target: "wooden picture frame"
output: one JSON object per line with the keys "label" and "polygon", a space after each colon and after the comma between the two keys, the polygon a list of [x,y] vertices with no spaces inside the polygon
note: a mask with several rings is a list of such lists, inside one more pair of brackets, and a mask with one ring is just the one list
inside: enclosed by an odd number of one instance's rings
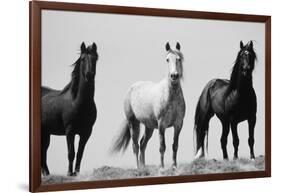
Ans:
{"label": "wooden picture frame", "polygon": [[[87,4],[32,1],[29,2],[30,20],[30,97],[30,166],[30,184],[29,189],[31,192],[44,191],[53,191],[98,188],[130,186],[157,184],[178,183],[204,181],[221,180],[268,177],[271,177],[271,17],[262,15],[254,15],[223,13],[207,12],[191,11],[148,8],[133,7],[111,6]],[[53,10],[64,11],[87,12],[119,14],[145,16],[153,16],[179,18],[187,18],[215,20],[265,23],[265,113],[265,171],[259,171],[226,173],[194,175],[186,176],[175,176],[153,177],[130,179],[111,180],[79,182],[74,182],[61,184],[41,185],[41,155],[40,146],[41,136],[40,132],[41,122],[41,63],[41,45],[42,47],[41,36],[42,32],[41,27],[41,14],[42,10]]]}

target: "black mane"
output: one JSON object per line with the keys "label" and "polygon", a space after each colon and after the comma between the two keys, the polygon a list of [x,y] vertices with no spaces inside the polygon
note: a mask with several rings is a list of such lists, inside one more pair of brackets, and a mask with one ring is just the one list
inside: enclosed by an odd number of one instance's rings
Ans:
{"label": "black mane", "polygon": [[70,89],[71,89],[71,93],[73,98],[75,98],[77,95],[79,79],[80,74],[79,76],[80,67],[81,57],[79,57],[79,59],[73,64],[74,68],[71,75],[71,80],[64,88],[61,92],[60,94],[63,94]]}

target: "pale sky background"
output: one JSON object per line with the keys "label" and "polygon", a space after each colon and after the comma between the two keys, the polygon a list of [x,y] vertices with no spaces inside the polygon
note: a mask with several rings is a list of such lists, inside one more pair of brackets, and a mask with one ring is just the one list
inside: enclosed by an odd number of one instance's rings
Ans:
{"label": "pale sky background", "polygon": [[[265,46],[264,34],[265,27],[263,23],[237,22],[191,19],[143,16],[59,11],[42,10],[42,85],[61,90],[70,80],[72,69],[71,65],[76,61],[79,56],[80,46],[83,40],[88,45],[96,41],[99,58],[97,66],[95,100],[98,111],[97,120],[93,128],[93,132],[86,146],[80,171],[91,171],[95,168],[107,165],[111,166],[136,167],[135,159],[130,145],[124,154],[110,155],[109,150],[112,140],[118,132],[121,122],[124,118],[123,105],[124,96],[131,85],[136,82],[146,80],[158,82],[166,75],[168,66],[165,60],[166,53],[165,45],[168,40],[173,48],[178,40],[181,45],[181,50],[185,58],[184,64],[184,80],[182,87],[187,108],[182,131],[179,140],[178,163],[188,163],[194,158],[193,141],[194,113],[197,102],[202,90],[209,80],[216,78],[229,78],[233,64],[239,50],[239,43],[242,39],[246,44],[249,40],[253,40],[258,59],[253,76],[253,81],[258,100],[257,121],[255,131],[255,156],[264,155],[265,133],[265,121],[264,112],[265,94],[264,58]],[[48,164],[51,174],[66,174],[68,162],[65,136],[52,136],[48,154]],[[222,152],[220,146],[221,124],[215,116],[210,122],[209,139],[209,151],[208,158],[222,159]],[[160,165],[160,160],[158,133],[156,129],[146,149],[146,163]],[[247,122],[242,122],[238,127],[240,141],[239,156],[249,158],[248,135],[248,127]],[[172,162],[172,143],[173,129],[169,127],[166,131],[166,143],[165,164],[169,167]],[[232,137],[230,132],[228,140],[228,152],[231,159],[233,154]],[[78,141],[78,137],[76,137],[76,146]]]}

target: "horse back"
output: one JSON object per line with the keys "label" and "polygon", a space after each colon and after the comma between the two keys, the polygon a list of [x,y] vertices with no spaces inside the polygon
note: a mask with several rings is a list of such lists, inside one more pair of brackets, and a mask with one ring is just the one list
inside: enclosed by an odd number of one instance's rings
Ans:
{"label": "horse back", "polygon": [[59,91],[48,87],[42,86],[41,87],[41,97],[43,97],[47,94],[54,92],[58,92]]}

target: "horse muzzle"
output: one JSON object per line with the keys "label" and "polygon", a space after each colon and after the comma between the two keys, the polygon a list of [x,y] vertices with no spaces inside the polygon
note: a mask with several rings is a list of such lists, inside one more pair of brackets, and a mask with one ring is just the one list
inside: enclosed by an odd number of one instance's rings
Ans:
{"label": "horse muzzle", "polygon": [[172,73],[170,76],[171,80],[174,81],[175,81],[179,79],[179,73]]}

